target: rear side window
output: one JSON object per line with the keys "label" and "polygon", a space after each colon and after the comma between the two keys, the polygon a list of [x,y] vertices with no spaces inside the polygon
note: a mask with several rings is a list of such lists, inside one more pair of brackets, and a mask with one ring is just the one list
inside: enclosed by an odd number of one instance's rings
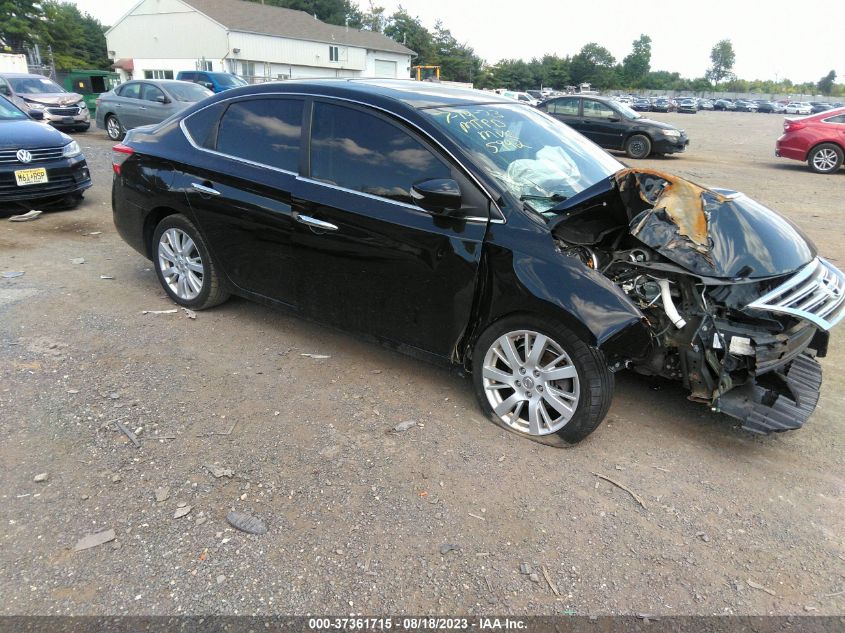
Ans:
{"label": "rear side window", "polygon": [[835,116],[824,119],[825,122],[830,123],[836,123],[841,124],[845,123],[845,114]]}
{"label": "rear side window", "polygon": [[191,138],[196,145],[208,149],[215,149],[215,145],[220,117],[227,105],[218,103],[203,109],[187,117],[184,121],[185,126]]}
{"label": "rear side window", "polygon": [[226,111],[220,123],[217,138],[217,151],[233,156],[292,172],[298,172],[303,100],[274,98],[241,101],[231,104]]}
{"label": "rear side window", "polygon": [[579,107],[578,98],[563,98],[552,101],[548,104],[547,112],[551,114],[570,115],[577,116],[579,113]]}
{"label": "rear side window", "polygon": [[451,178],[451,170],[437,156],[403,129],[381,118],[352,108],[317,102],[314,108],[311,141],[311,178],[346,188],[402,202],[413,203],[409,190],[414,183],[433,178]]}
{"label": "rear side window", "polygon": [[140,99],[140,84],[135,83],[133,84],[127,84],[122,87],[119,93],[121,97],[136,99]]}

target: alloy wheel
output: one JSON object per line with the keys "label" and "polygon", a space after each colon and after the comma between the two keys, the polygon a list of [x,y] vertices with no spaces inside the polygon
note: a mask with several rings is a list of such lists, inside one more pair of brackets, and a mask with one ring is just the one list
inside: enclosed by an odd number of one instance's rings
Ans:
{"label": "alloy wheel", "polygon": [[195,299],[202,290],[205,272],[201,256],[193,239],[185,232],[176,228],[169,228],[161,236],[158,246],[158,263],[163,278],[168,287],[178,298],[188,301]]}
{"label": "alloy wheel", "polygon": [[823,172],[830,171],[837,165],[838,157],[834,150],[829,148],[822,148],[817,151],[813,157],[813,164],[817,170]]}
{"label": "alloy wheel", "polygon": [[482,377],[484,392],[493,411],[503,423],[516,431],[532,435],[545,435],[557,432],[571,420],[577,409],[580,396],[580,386],[578,372],[569,355],[556,341],[541,333],[528,330],[518,330],[503,334],[492,343],[487,351],[483,362]]}
{"label": "alloy wheel", "polygon": [[115,140],[119,138],[120,134],[120,124],[116,117],[110,116],[106,122],[106,129],[108,134],[111,139]]}

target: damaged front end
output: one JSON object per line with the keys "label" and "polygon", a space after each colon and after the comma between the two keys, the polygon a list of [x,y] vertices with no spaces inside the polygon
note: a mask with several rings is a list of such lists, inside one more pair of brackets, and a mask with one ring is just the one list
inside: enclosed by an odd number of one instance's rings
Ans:
{"label": "damaged front end", "polygon": [[705,188],[680,178],[655,171],[624,169],[551,209],[551,227],[561,253],[578,259],[615,282],[644,314],[651,333],[651,347],[648,355],[626,359],[634,371],[681,381],[690,392],[690,398],[741,420],[745,429],[759,434],[800,428],[816,408],[821,382],[821,368],[815,358],[826,355],[829,330],[845,316],[845,275],[819,256],[810,241],[788,220],[737,192]]}

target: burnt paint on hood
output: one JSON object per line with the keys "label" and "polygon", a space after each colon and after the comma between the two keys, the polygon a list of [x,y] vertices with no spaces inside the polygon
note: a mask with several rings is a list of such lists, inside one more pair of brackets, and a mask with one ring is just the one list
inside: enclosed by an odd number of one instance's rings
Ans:
{"label": "burnt paint on hood", "polygon": [[[811,261],[816,255],[816,248],[798,228],[782,216],[742,194],[721,189],[706,188],[681,178],[654,170],[640,169],[625,169],[611,176],[606,183],[594,186],[553,209],[564,214],[552,223],[553,230],[571,218],[576,222],[586,214],[593,213],[616,215],[616,222],[623,221],[620,213],[613,214],[614,207],[625,214],[632,235],[671,261],[700,276],[727,279],[775,277],[793,272]],[[597,204],[582,194],[588,194],[594,192]]]}

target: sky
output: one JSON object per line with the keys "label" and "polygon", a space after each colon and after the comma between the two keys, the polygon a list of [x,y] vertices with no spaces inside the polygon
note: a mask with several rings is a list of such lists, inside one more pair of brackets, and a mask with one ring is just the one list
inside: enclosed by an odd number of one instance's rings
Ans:
{"label": "sky", "polygon": [[[839,82],[845,81],[845,53],[843,29],[845,22],[845,3],[840,0],[807,0],[789,4],[777,0],[765,2],[746,0],[608,0],[568,2],[564,0],[488,0],[484,2],[461,0],[374,0],[376,6],[385,6],[388,16],[401,5],[430,29],[439,18],[458,40],[474,48],[475,52],[490,64],[504,58],[530,59],[548,53],[563,56],[576,54],[585,43],[595,42],[609,49],[619,62],[630,52],[632,42],[643,33],[652,38],[652,70],[667,70],[692,78],[703,76],[710,64],[709,54],[714,44],[724,38],[731,39],[736,54],[735,73],[742,79],[790,79],[794,82],[817,81],[831,70],[836,71]],[[70,0],[108,26],[133,7],[138,0]],[[357,3],[365,10],[370,4],[364,0]]]}

